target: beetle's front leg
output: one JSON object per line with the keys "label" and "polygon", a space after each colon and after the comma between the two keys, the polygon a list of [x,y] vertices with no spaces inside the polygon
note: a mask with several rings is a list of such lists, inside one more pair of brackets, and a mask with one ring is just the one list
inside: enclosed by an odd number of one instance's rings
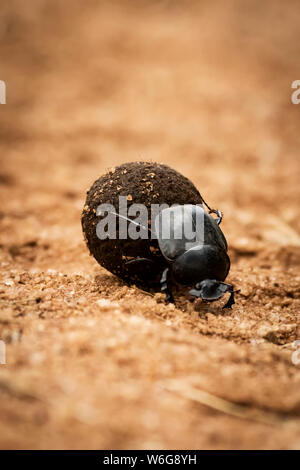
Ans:
{"label": "beetle's front leg", "polygon": [[235,303],[233,285],[222,282],[215,280],[206,279],[197,284],[195,289],[190,290],[190,295],[194,296],[199,298],[200,296],[203,300],[210,301],[214,301],[220,299],[226,292],[230,292],[230,296],[227,302],[223,308],[231,308],[234,303]]}
{"label": "beetle's front leg", "polygon": [[170,289],[170,284],[169,280],[170,270],[171,269],[167,268],[163,271],[160,282],[161,286],[161,292],[165,293],[166,297],[165,299],[167,303],[168,302],[174,303],[174,299],[172,293]]}
{"label": "beetle's front leg", "polygon": [[230,291],[230,296],[227,302],[223,307],[223,309],[231,308],[229,309],[231,309],[233,304],[235,304],[234,293],[233,286],[231,285],[227,285],[229,286],[228,291],[229,293]]}

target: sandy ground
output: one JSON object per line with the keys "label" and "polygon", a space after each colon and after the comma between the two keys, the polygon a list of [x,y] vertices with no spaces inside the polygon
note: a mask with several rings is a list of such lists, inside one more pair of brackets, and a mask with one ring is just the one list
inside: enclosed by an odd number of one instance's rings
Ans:
{"label": "sandy ground", "polygon": [[[300,106],[291,105],[291,82],[300,78],[299,3],[274,1],[180,2],[139,1],[123,2],[32,0],[28,2],[12,0],[1,7],[0,28],[1,79],[7,82],[7,104],[0,107],[0,306],[0,338],[7,344],[7,365],[0,365],[0,446],[5,449],[90,448],[189,449],[300,448],[300,365],[293,364],[294,341],[300,338],[300,249],[299,188]],[[240,290],[232,311],[176,299],[176,307],[164,304],[160,295],[152,295],[126,285],[99,266],[88,254],[81,231],[80,218],[87,188],[109,167],[133,160],[150,160],[166,163],[191,178],[209,203],[225,212],[223,228],[229,243],[232,266],[228,279]]]}

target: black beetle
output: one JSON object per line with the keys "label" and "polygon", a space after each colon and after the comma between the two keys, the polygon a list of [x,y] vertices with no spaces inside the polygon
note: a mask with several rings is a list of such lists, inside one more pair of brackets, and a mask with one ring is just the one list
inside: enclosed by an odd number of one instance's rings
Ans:
{"label": "black beetle", "polygon": [[[195,285],[194,289],[190,290],[190,295],[208,301],[214,301],[221,298],[227,291],[231,294],[224,308],[230,308],[235,303],[233,285],[224,283],[230,268],[230,260],[227,252],[228,246],[224,235],[219,226],[222,220],[221,212],[210,208],[203,200],[209,211],[208,214],[201,205],[176,205],[161,211],[155,218],[155,233],[161,253],[165,259],[167,266],[164,270],[160,281],[161,291],[165,293],[167,302],[174,302],[171,290],[172,279],[183,285]],[[152,262],[148,258],[137,258],[127,262],[126,264]],[[187,226],[193,228],[188,239],[181,229]],[[149,229],[126,217],[127,220],[138,225],[145,230]],[[218,218],[212,218],[211,213],[217,214]]]}

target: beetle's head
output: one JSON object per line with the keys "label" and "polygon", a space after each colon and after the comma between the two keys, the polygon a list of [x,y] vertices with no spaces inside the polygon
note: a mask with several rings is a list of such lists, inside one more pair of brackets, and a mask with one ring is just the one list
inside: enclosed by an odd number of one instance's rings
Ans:
{"label": "beetle's head", "polygon": [[229,284],[215,280],[210,279],[206,279],[196,284],[195,289],[190,290],[190,295],[200,298],[207,301],[214,301],[220,299],[226,292],[230,292],[230,296],[226,304],[223,308],[230,308],[235,303],[234,299],[234,295],[233,286]]}

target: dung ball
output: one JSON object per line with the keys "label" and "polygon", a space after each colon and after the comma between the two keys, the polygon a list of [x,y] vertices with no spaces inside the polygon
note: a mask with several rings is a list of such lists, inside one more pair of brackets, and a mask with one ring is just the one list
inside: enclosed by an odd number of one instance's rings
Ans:
{"label": "dung ball", "polygon": [[[82,215],[82,227],[87,246],[91,254],[100,265],[126,282],[149,287],[156,285],[165,266],[166,262],[159,249],[157,240],[151,237],[151,209],[154,205],[159,206],[163,204],[170,206],[174,204],[202,204],[203,200],[199,192],[191,181],[167,165],[150,162],[131,162],[117,166],[98,178],[88,191]],[[136,239],[128,237],[120,238],[120,216],[116,217],[115,237],[100,238],[97,229],[99,222],[104,214],[99,209],[103,204],[112,206],[115,213],[120,214],[120,200],[124,204],[125,200],[128,214],[130,213],[130,207],[134,204],[141,204],[147,208],[148,216],[144,230],[149,233]],[[123,227],[125,219],[122,219]],[[122,205],[122,214],[124,209]]]}

